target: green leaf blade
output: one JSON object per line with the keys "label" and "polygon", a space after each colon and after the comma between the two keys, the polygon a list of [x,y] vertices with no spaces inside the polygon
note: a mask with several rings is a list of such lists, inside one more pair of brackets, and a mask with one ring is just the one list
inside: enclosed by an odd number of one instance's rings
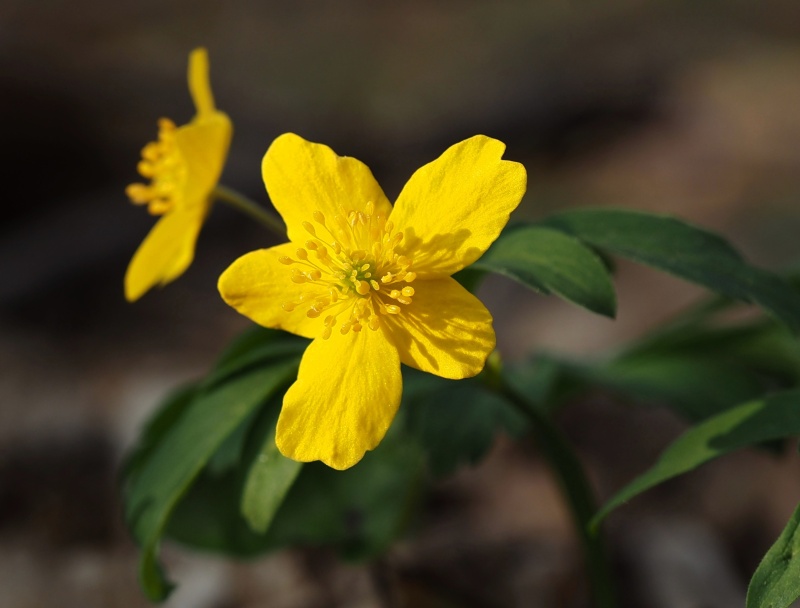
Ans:
{"label": "green leaf blade", "polygon": [[157,547],[166,524],[175,506],[208,461],[223,442],[251,412],[290,380],[296,371],[297,359],[290,359],[242,375],[218,387],[196,396],[176,424],[165,435],[146,462],[141,463],[127,499],[126,514],[131,530],[142,546],[140,577],[144,591],[152,601],[163,600],[168,594],[172,586],[164,577],[156,557]]}
{"label": "green leaf blade", "polygon": [[268,435],[249,470],[242,495],[241,512],[254,532],[265,533],[269,527],[284,499],[300,472],[303,464],[285,457],[279,451],[275,442],[275,433],[274,429]]}
{"label": "green leaf blade", "polygon": [[596,526],[612,511],[632,498],[665,481],[692,470],[707,462],[732,451],[767,441],[800,434],[800,389],[773,395],[760,400],[752,401],[730,409],[707,420],[689,429],[667,448],[653,467],[635,479],[609,500],[593,518],[592,525]]}
{"label": "green leaf blade", "polygon": [[613,284],[607,268],[600,257],[577,239],[558,230],[540,226],[522,226],[503,233],[487,251],[471,268],[492,272],[508,277],[536,291],[546,294],[555,294],[590,311],[612,318],[616,315],[616,296]]}
{"label": "green leaf blade", "polygon": [[699,284],[728,297],[757,304],[772,314],[796,332],[800,332],[800,293],[787,282],[775,275],[748,265],[731,245],[717,235],[672,217],[615,209],[583,209],[568,212],[548,218],[542,225],[567,233],[591,245]]}
{"label": "green leaf blade", "polygon": [[750,582],[747,594],[746,608],[788,608],[800,595],[800,504],[779,537],[768,551],[756,570]]}

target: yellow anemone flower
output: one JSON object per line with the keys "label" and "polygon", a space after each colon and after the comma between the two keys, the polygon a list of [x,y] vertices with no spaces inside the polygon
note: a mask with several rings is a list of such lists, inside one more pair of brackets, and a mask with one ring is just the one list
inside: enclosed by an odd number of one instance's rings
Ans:
{"label": "yellow anemone flower", "polygon": [[501,159],[506,146],[500,141],[479,135],[458,143],[415,172],[392,207],[367,166],[353,158],[337,156],[330,148],[286,133],[273,142],[263,159],[262,172],[269,196],[287,224],[289,243],[249,253],[236,260],[220,277],[219,290],[226,303],[259,324],[314,338],[302,357],[297,380],[286,393],[277,426],[276,442],[283,455],[302,462],[320,460],[337,470],[351,467],[382,440],[399,406],[402,389],[400,363],[447,378],[459,379],[477,375],[496,344],[491,315],[481,302],[450,276],[478,259],[500,233],[526,190],[526,173],[523,165]]}
{"label": "yellow anemone flower", "polygon": [[162,216],[141,244],[129,264],[124,280],[126,300],[133,302],[156,285],[163,286],[179,277],[191,264],[198,235],[210,208],[212,194],[223,168],[232,135],[232,125],[228,116],[216,109],[210,85],[207,51],[201,48],[190,53],[188,73],[188,85],[196,110],[196,115],[188,124],[178,127],[170,120],[162,118],[159,122],[158,140],[147,144],[142,151],[142,159],[138,165],[138,173],[151,181],[147,185],[139,183],[128,186],[125,192],[134,204],[147,206],[150,214]]}

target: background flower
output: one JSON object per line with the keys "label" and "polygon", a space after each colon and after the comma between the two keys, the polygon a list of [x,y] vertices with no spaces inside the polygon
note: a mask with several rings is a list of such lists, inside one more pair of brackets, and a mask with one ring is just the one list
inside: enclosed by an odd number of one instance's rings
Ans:
{"label": "background flower", "polygon": [[125,190],[133,203],[147,206],[150,214],[162,216],[136,251],[128,267],[125,277],[125,296],[130,301],[135,301],[156,285],[162,286],[178,278],[191,264],[198,235],[212,204],[212,193],[224,166],[232,132],[232,125],[227,115],[216,110],[210,84],[207,52],[203,48],[192,51],[189,61],[188,79],[189,89],[196,108],[196,115],[188,124],[178,127],[168,119],[160,119],[158,140],[145,145],[138,168],[142,176],[151,180],[149,184],[132,184]]}

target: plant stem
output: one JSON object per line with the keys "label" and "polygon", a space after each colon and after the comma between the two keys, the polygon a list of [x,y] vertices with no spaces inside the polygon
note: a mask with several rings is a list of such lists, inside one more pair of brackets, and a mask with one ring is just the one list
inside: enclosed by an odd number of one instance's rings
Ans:
{"label": "plant stem", "polygon": [[499,370],[489,370],[488,381],[491,388],[504,398],[529,420],[532,434],[541,453],[547,461],[561,488],[571,513],[572,519],[583,548],[587,571],[596,608],[617,608],[616,592],[601,534],[590,530],[589,524],[596,510],[594,495],[579,459],[566,439],[547,416],[510,386]]}
{"label": "plant stem", "polygon": [[217,185],[212,194],[214,198],[225,203],[256,220],[279,236],[286,238],[286,229],[281,219],[269,211],[243,195],[231,189],[221,185]]}

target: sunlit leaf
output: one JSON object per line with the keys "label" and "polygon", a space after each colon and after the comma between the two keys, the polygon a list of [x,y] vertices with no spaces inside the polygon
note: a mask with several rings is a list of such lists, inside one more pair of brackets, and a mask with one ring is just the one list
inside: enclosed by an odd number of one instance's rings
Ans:
{"label": "sunlit leaf", "polygon": [[241,499],[241,513],[255,532],[262,533],[268,529],[276,513],[283,502],[286,495],[300,472],[303,464],[282,456],[275,442],[275,432],[274,427],[267,435],[249,469]]}
{"label": "sunlit leaf", "polygon": [[506,276],[528,287],[545,294],[555,294],[573,303],[605,316],[614,317],[616,310],[616,297],[614,287],[607,267],[596,253],[576,239],[558,230],[540,226],[521,226],[506,230],[471,268],[488,271]]}
{"label": "sunlit leaf", "polygon": [[746,608],[788,608],[800,595],[800,506],[798,506],[778,539],[768,551],[752,577],[748,590],[746,604]]}

